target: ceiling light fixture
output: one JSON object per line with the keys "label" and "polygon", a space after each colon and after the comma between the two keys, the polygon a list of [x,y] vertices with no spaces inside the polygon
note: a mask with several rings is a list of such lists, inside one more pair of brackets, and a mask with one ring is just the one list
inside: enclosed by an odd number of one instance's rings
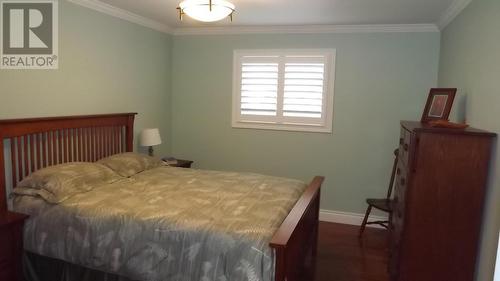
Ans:
{"label": "ceiling light fixture", "polygon": [[184,14],[196,20],[204,22],[213,22],[221,20],[229,16],[232,22],[232,16],[235,10],[235,6],[231,3],[223,0],[185,0],[180,3],[178,7],[180,20],[182,20]]}

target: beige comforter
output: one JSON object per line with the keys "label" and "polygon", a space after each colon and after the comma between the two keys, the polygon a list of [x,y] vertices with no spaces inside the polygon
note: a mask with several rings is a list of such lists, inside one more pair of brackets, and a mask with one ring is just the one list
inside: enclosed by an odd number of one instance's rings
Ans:
{"label": "beige comforter", "polygon": [[126,276],[136,280],[201,281],[271,281],[274,277],[274,254],[267,244],[306,187],[304,183],[296,180],[245,173],[222,172],[166,167],[159,167],[111,184],[97,187],[88,192],[78,194],[57,205],[50,205],[32,196],[18,196],[15,200],[15,210],[33,215],[25,226],[25,248],[29,251],[91,268]]}

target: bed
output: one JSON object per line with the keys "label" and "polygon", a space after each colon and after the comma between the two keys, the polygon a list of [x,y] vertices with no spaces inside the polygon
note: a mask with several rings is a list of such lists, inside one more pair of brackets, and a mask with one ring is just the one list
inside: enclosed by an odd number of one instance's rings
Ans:
{"label": "bed", "polygon": [[[0,137],[10,149],[0,151],[0,210],[7,211],[7,201],[6,190],[7,182],[15,185],[32,173],[43,168],[63,163],[76,162],[95,162],[103,158],[120,153],[132,151],[133,143],[133,130],[135,113],[26,119],[0,121]],[[317,244],[320,188],[323,181],[323,177],[315,177],[308,185],[301,189],[294,204],[289,207],[274,230],[263,239],[272,253],[272,266],[268,267],[272,272],[273,280],[280,281],[306,280],[311,278],[307,269],[313,267]],[[180,178],[190,173],[201,173],[188,176],[200,179],[204,177],[221,177],[218,182],[231,181],[231,173],[182,170],[178,168],[163,167],[156,169],[155,173],[175,174]],[[70,263],[78,263],[78,261],[56,257]],[[148,275],[143,279],[155,280],[154,275]],[[272,181],[272,178],[258,178],[264,181]],[[257,175],[245,174],[250,178]],[[252,280],[252,275],[248,275],[248,280]],[[49,224],[50,220],[46,220],[44,224]],[[6,160],[10,164],[5,166]],[[236,240],[242,245],[242,241]],[[227,242],[222,241],[221,245]]]}

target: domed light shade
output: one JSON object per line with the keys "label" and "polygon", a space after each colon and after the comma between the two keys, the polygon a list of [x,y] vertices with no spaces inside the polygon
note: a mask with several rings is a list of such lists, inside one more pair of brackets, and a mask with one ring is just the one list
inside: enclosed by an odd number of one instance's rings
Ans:
{"label": "domed light shade", "polygon": [[232,20],[232,15],[236,7],[233,4],[223,0],[185,0],[179,4],[178,8],[180,13],[180,19],[185,14],[196,20],[204,22],[213,22],[221,20],[229,16]]}

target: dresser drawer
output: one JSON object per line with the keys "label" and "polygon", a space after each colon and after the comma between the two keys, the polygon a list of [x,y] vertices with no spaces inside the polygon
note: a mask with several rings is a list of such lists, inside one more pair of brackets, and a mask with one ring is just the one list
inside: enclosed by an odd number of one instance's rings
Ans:
{"label": "dresser drawer", "polygon": [[5,262],[6,263],[0,262],[0,280],[4,281],[11,280],[17,280],[17,278],[19,277],[15,276],[15,271],[14,273],[12,264]]}
{"label": "dresser drawer", "polygon": [[388,269],[391,281],[393,280],[397,280],[397,276],[399,275],[399,266],[400,262],[401,250],[402,234],[404,221],[400,218],[394,213],[391,217],[390,237],[389,244],[389,254]]}
{"label": "dresser drawer", "polygon": [[399,162],[397,168],[396,173],[395,184],[394,182],[393,213],[391,214],[390,241],[390,268],[392,267],[396,268],[396,266],[394,265],[399,257],[400,245],[402,238],[405,221],[406,194],[407,186],[407,174],[406,170],[401,162]]}
{"label": "dresser drawer", "polygon": [[404,128],[403,127],[401,128],[400,139],[399,152],[398,157],[401,162],[404,166],[408,167],[412,138],[412,133]]}
{"label": "dresser drawer", "polygon": [[0,244],[0,281],[6,280],[13,281],[18,281],[22,280],[22,255],[22,233],[23,225],[22,220],[21,222],[15,223],[1,227],[0,228],[0,241],[3,241]]}
{"label": "dresser drawer", "polygon": [[2,243],[0,243],[0,265],[2,265],[7,262],[11,260],[14,253],[14,249],[15,245],[13,237],[14,234],[12,229],[6,228],[2,228],[4,229],[0,229],[0,241],[2,241]]}
{"label": "dresser drawer", "polygon": [[[2,254],[2,257],[0,259],[0,272],[6,271],[9,267],[9,266],[12,262],[12,260],[5,255]],[[0,280],[4,280],[2,279],[0,279]]]}
{"label": "dresser drawer", "polygon": [[[8,260],[4,260],[0,261],[0,272],[5,272],[9,270],[12,266],[10,261]],[[2,280],[1,278],[0,280]]]}
{"label": "dresser drawer", "polygon": [[19,281],[23,280],[22,275],[22,262],[23,240],[23,228],[24,222],[27,217],[26,215],[8,211],[4,212],[0,212],[0,281]]}
{"label": "dresser drawer", "polygon": [[408,173],[402,161],[399,161],[396,170],[396,175],[394,185],[394,202],[396,208],[399,207],[404,207],[406,200],[406,193],[408,181]]}
{"label": "dresser drawer", "polygon": [[390,255],[388,263],[388,268],[390,279],[391,281],[393,280],[397,280],[397,276],[399,275],[399,268],[400,250],[400,246],[399,242],[393,241],[395,242],[391,243],[390,250]]}
{"label": "dresser drawer", "polygon": [[395,201],[394,212],[395,216],[402,219],[404,212],[406,203],[406,199],[407,181],[406,175],[401,175],[403,176],[399,176],[395,179],[399,182],[396,185],[394,198],[396,199]]}
{"label": "dresser drawer", "polygon": [[391,239],[395,241],[399,241],[401,239],[403,227],[404,227],[404,206],[403,208],[400,204],[396,205],[392,215],[391,218],[392,232]]}
{"label": "dresser drawer", "polygon": [[[401,252],[401,247],[403,239],[403,234],[405,223],[406,199],[409,180],[408,164],[407,164],[409,152],[404,150],[403,146],[400,146],[400,157],[397,165],[394,186],[394,198],[393,212],[391,216],[390,240],[390,251],[388,268],[390,276],[390,280],[398,280],[399,276],[399,272]],[[409,144],[411,141],[411,137],[407,137],[410,139]],[[407,136],[411,136],[409,132]]]}

